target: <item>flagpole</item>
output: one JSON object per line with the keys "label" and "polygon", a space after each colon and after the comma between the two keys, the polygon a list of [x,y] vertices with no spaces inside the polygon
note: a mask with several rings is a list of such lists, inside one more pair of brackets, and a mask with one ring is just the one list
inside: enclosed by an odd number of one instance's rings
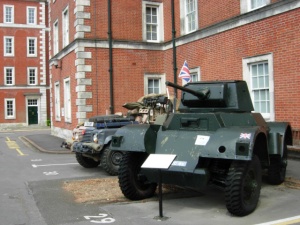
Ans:
{"label": "flagpole", "polygon": [[[175,40],[176,36],[175,23],[175,15],[174,4],[174,0],[171,0],[171,4],[172,18],[172,34],[173,52],[173,61],[174,79],[174,83],[177,84],[177,71],[176,54],[176,44]],[[174,98],[173,111],[177,110],[176,109],[177,94],[177,90],[178,89],[174,88]]]}

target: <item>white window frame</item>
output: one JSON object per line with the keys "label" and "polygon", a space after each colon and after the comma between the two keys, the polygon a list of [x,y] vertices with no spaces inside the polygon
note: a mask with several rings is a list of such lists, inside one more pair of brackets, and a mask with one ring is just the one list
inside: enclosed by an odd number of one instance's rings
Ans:
{"label": "white window frame", "polygon": [[[13,24],[14,22],[14,6],[12,5],[3,5],[3,21],[4,23],[8,23]],[[12,9],[11,16],[11,21],[7,21],[6,18],[7,20],[6,16],[7,12],[7,8],[11,8]]]}
{"label": "white window frame", "polygon": [[191,33],[199,29],[198,18],[198,2],[197,0],[193,0],[195,5],[195,29],[191,30],[189,30],[188,22],[189,24],[189,22],[187,14],[187,9],[186,4],[187,6],[187,1],[191,1],[189,0],[180,0],[180,20],[184,22],[182,23],[181,24],[181,29],[180,27],[181,33],[182,35],[186,34]]}
{"label": "white window frame", "polygon": [[149,79],[155,79],[159,80],[159,94],[165,94],[166,92],[166,88],[165,81],[166,83],[166,78],[165,74],[145,74],[144,77],[144,93],[145,95],[149,94],[148,91],[148,83]]}
{"label": "white window frame", "polygon": [[60,107],[60,84],[59,82],[55,82],[54,88],[55,96],[54,95],[55,103],[55,119],[56,121],[60,121],[61,120]]}
{"label": "white window frame", "polygon": [[[27,37],[27,57],[37,57],[37,38],[35,37]],[[30,41],[33,40],[34,42],[34,53],[30,53]]]}
{"label": "white window frame", "polygon": [[71,110],[72,112],[71,103],[71,91],[70,78],[66,78],[65,80],[64,78],[64,105],[65,117],[65,121],[67,122],[71,122]]}
{"label": "white window frame", "polygon": [[[27,84],[31,86],[33,85],[37,85],[37,68],[35,67],[27,67]],[[34,75],[34,83],[30,83],[31,73],[30,75],[31,70],[33,70],[35,74]]]}
{"label": "white window frame", "polygon": [[[142,21],[143,27],[142,25],[143,40],[148,42],[152,42],[156,43],[164,41],[164,28],[163,9],[163,3],[159,3],[147,1],[142,1]],[[148,7],[152,7],[157,8],[157,40],[147,40],[147,29],[146,12],[146,8]]]}
{"label": "white window frame", "polygon": [[274,88],[274,82],[273,61],[273,55],[274,54],[270,53],[268,54],[246,58],[245,57],[242,61],[243,69],[243,79],[247,82],[249,91],[250,92],[253,104],[254,106],[254,92],[252,91],[251,70],[251,65],[254,64],[262,62],[268,62],[269,78],[269,89],[270,113],[261,113],[265,120],[268,121],[275,121],[275,115]]}
{"label": "white window frame", "polygon": [[59,51],[59,27],[58,20],[56,20],[53,24],[53,55],[56,55]]}
{"label": "white window frame", "polygon": [[[4,83],[5,81],[4,85],[7,86],[11,86],[15,85],[15,71],[14,67],[4,67]],[[12,84],[8,84],[7,81],[7,70],[10,69],[12,70]]]}
{"label": "white window frame", "polygon": [[[16,109],[15,98],[6,98],[4,99],[5,111],[5,119],[16,119]],[[8,110],[7,105],[8,101],[12,101],[12,105],[13,109],[12,111],[12,115],[8,115],[7,110]]]}
{"label": "white window frame", "polygon": [[263,7],[271,3],[271,0],[264,0],[265,2],[265,4],[255,8],[252,8],[251,4],[251,0],[240,0],[240,8],[241,14],[249,12]]}
{"label": "white window frame", "polygon": [[69,7],[66,7],[62,14],[63,23],[62,24],[62,29],[63,41],[62,39],[63,43],[63,47],[66,47],[69,43]]}
{"label": "white window frame", "polygon": [[32,98],[28,99],[27,100],[27,106],[38,106],[38,99],[36,98],[32,99]]}
{"label": "white window frame", "polygon": [[[27,24],[34,25],[38,24],[37,23],[37,8],[35,7],[29,7],[28,5],[27,10]],[[32,23],[30,20],[30,10],[33,9],[34,11],[34,16],[33,14],[34,18],[34,20]]]}
{"label": "white window frame", "polygon": [[[4,36],[4,46],[3,44],[4,48],[4,56],[10,56],[8,57],[14,56],[14,37],[12,36]],[[7,40],[10,39],[11,41],[11,46],[12,44],[11,49],[11,53],[9,53],[5,50],[7,50]]]}

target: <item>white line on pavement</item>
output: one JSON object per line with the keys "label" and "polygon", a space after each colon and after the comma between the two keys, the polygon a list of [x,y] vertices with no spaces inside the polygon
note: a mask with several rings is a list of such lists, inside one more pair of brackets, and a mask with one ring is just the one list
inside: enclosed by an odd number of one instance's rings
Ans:
{"label": "white line on pavement", "polygon": [[294,216],[296,217],[292,217],[278,220],[274,221],[266,222],[267,223],[255,224],[258,225],[280,225],[295,224],[300,222],[300,216]]}
{"label": "white line on pavement", "polygon": [[54,166],[59,166],[70,165],[74,165],[79,163],[66,163],[64,164],[50,164],[40,165],[32,164],[32,167],[36,168],[39,167]]}

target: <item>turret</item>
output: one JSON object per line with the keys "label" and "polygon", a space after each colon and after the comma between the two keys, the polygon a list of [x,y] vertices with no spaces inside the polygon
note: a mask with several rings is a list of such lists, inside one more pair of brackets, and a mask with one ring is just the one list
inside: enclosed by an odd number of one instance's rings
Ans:
{"label": "turret", "polygon": [[236,80],[231,81],[215,81],[195,82],[189,83],[182,87],[176,84],[167,81],[166,85],[176,88],[182,91],[181,96],[181,102],[179,108],[180,112],[242,112],[250,112],[254,110],[246,81]]}

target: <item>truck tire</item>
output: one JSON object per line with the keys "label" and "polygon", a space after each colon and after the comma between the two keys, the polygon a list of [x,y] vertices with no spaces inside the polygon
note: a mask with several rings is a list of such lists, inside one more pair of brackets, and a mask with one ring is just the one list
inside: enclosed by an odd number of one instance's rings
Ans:
{"label": "truck tire", "polygon": [[288,163],[287,158],[288,158],[287,143],[285,138],[283,149],[283,155],[270,155],[270,165],[268,169],[268,182],[273,185],[278,185],[284,182],[286,174],[286,168]]}
{"label": "truck tire", "polygon": [[147,154],[141,153],[130,152],[126,152],[123,156],[120,163],[119,176],[118,174],[120,188],[125,197],[131,200],[140,200],[151,197],[154,195],[157,185],[156,183],[148,183],[146,177],[139,173],[142,164],[145,160],[147,158]]}
{"label": "truck tire", "polygon": [[229,212],[234,215],[239,216],[245,216],[253,212],[257,206],[260,195],[262,174],[261,166],[259,158],[254,154],[252,161],[236,161],[232,162],[228,172],[227,177],[225,181],[225,196],[226,206]]}
{"label": "truck tire", "polygon": [[86,168],[92,168],[99,167],[97,166],[101,163],[98,161],[96,161],[91,158],[89,158],[84,156],[80,153],[76,152],[76,159],[79,164],[83,167]]}
{"label": "truck tire", "polygon": [[101,159],[101,165],[104,170],[109,174],[113,176],[118,175],[118,173],[120,162],[124,153],[121,151],[113,151],[108,148],[110,146],[104,147]]}

